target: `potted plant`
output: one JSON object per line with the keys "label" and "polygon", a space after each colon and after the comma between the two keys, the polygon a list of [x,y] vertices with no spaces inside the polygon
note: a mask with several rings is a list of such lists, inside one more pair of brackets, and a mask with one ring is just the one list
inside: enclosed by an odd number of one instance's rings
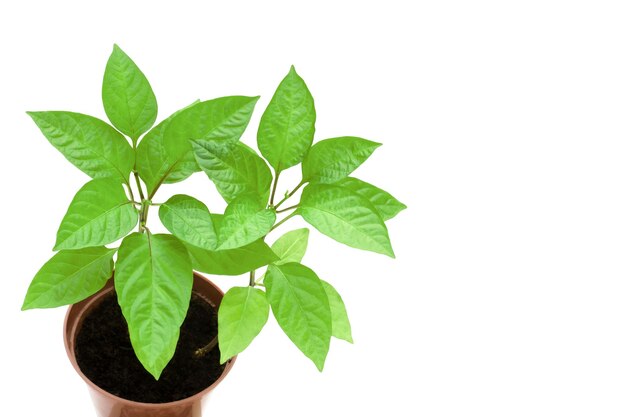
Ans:
{"label": "potted plant", "polygon": [[[323,234],[352,247],[394,256],[385,223],[406,207],[387,192],[350,176],[381,144],[356,137],[340,137],[313,142],[316,116],[313,99],[306,85],[293,67],[281,82],[260,120],[256,141],[262,157],[239,140],[247,126],[258,97],[233,96],[195,102],[153,126],[157,117],[157,102],[148,80],[134,62],[116,45],[106,65],[102,89],[103,106],[112,126],[97,118],[77,113],[55,111],[27,112],[51,144],[91,179],[75,195],[58,229],[54,255],[36,274],[25,297],[23,310],[70,305],[65,324],[65,342],[71,362],[89,387],[100,416],[199,416],[201,400],[227,374],[235,359],[264,327],[271,309],[278,323],[295,345],[322,371],[332,336],[352,342],[350,325],[343,301],[334,288],[301,262],[307,246],[309,229],[287,231],[270,246],[264,240],[297,214]],[[176,195],[160,203],[154,198],[162,185],[182,181],[198,170],[205,172],[227,204],[224,214],[212,213],[204,203],[188,195]],[[224,294],[214,284],[194,271],[219,275],[250,275],[246,285],[233,287]],[[278,186],[281,172],[301,164],[302,179],[279,199]],[[148,219],[151,208],[158,208],[158,217],[170,234],[151,233]],[[301,188],[299,203],[289,202]],[[108,246],[121,239],[119,246]],[[267,267],[264,274],[255,271]]]}

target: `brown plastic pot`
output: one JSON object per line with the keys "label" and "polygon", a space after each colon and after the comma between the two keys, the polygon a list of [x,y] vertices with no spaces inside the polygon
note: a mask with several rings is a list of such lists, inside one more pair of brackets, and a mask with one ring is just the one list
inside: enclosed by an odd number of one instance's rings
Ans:
{"label": "brown plastic pot", "polygon": [[[203,406],[209,394],[227,375],[235,362],[236,357],[232,358],[226,365],[222,374],[214,383],[202,391],[190,397],[177,401],[157,404],[136,402],[118,397],[104,390],[96,385],[86,377],[78,366],[75,355],[75,341],[84,319],[90,312],[108,294],[113,290],[113,279],[111,279],[102,290],[90,297],[70,307],[66,315],[64,327],[64,340],[67,354],[74,368],[86,383],[99,417],[201,417]],[[217,308],[222,300],[224,294],[217,286],[201,275],[194,273],[193,291]]]}

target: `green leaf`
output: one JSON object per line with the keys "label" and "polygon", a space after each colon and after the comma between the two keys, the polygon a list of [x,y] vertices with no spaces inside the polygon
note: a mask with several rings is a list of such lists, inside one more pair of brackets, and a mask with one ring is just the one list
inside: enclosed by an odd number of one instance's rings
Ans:
{"label": "green leaf", "polygon": [[393,250],[389,238],[387,229],[382,219],[372,204],[362,196],[346,188],[335,185],[323,184],[310,184],[303,191],[298,212],[306,221],[322,233],[340,242],[352,247],[372,251],[394,257]]}
{"label": "green leaf", "polygon": [[303,181],[325,183],[332,183],[340,180],[348,176],[366,160],[381,144],[368,140],[355,137],[341,137],[323,140],[312,146],[302,164],[302,169]]}
{"label": "green leaf", "polygon": [[75,250],[63,250],[54,255],[37,273],[29,287],[21,310],[37,308],[50,308],[77,303],[99,291],[113,274],[113,256],[117,249],[109,249],[105,247],[91,247]]}
{"label": "green leaf", "polygon": [[366,198],[376,209],[383,219],[385,221],[386,221],[394,217],[401,211],[408,207],[399,201],[387,192],[368,183],[356,178],[348,177],[335,184],[349,189]]}
{"label": "green leaf", "polygon": [[275,211],[266,208],[256,196],[246,194],[238,197],[231,202],[226,208],[222,222],[218,229],[218,250],[232,249],[244,246],[255,241],[264,236],[269,232],[276,219]]}
{"label": "green leaf", "polygon": [[198,140],[192,142],[194,153],[197,163],[215,185],[218,191],[227,202],[230,202],[240,194],[251,193],[258,195],[264,203],[268,201],[272,176],[269,168],[263,159],[258,156],[252,149],[240,142],[231,142]]}
{"label": "green leaf", "polygon": [[220,363],[224,363],[247,348],[252,341],[260,332],[266,323],[269,315],[269,306],[266,295],[263,291],[249,286],[247,287],[233,287],[225,294],[220,304],[218,315],[218,336],[220,355]]}
{"label": "green leaf", "polygon": [[146,77],[133,61],[115,44],[107,63],[102,86],[102,98],[105,111],[109,119],[115,127],[135,141],[154,124],[157,116],[157,103],[156,98]]}
{"label": "green leaf", "polygon": [[313,98],[305,83],[292,66],[288,74],[281,82],[261,118],[257,136],[258,147],[261,153],[270,163],[277,173],[301,162],[311,146],[315,130],[315,124],[316,116]]}
{"label": "green leaf", "polygon": [[321,281],[312,270],[298,263],[290,263],[282,265],[270,265],[263,281],[267,289],[267,294],[273,313],[282,329],[297,347],[314,362],[318,369],[322,371],[329,347],[332,330],[332,320],[329,302]]}
{"label": "green leaf", "polygon": [[174,117],[166,128],[164,134],[164,145],[167,153],[172,161],[180,161],[192,154],[191,140],[200,140],[238,141],[248,125],[255,105],[259,97],[231,96],[201,102],[182,111]]}
{"label": "green leaf", "polygon": [[56,148],[73,164],[92,178],[105,177],[119,177],[122,181],[127,182],[134,163],[134,155],[131,147],[125,138],[112,127],[97,118],[77,113],[58,111],[50,111],[46,112],[27,112],[51,144]]}
{"label": "green leaf", "polygon": [[103,245],[116,241],[129,233],[138,222],[138,212],[128,199],[121,183],[116,178],[98,178],[86,183],[77,193],[71,203],[62,221],[58,231],[54,250],[71,249]]}
{"label": "green leaf", "polygon": [[308,243],[309,231],[307,228],[301,228],[286,233],[276,240],[271,248],[278,256],[280,260],[273,263],[278,265],[293,262],[301,262],[302,259],[306,251]]}
{"label": "green leaf", "polygon": [[345,305],[341,297],[334,287],[327,282],[322,280],[322,284],[327,295],[330,307],[332,319],[332,336],[336,338],[344,340],[353,343],[351,331],[351,327]]}
{"label": "green leaf", "polygon": [[175,195],[160,206],[159,211],[159,216],[164,226],[175,236],[187,243],[209,250],[215,250],[217,245],[217,237],[209,210],[204,203],[192,197],[185,195]]}
{"label": "green leaf", "polygon": [[[259,268],[278,260],[277,256],[263,240],[260,239],[250,244],[239,248],[234,249],[214,251],[205,250],[192,245],[186,245],[191,258],[194,269],[201,272],[217,275],[240,275]],[[222,224],[224,216],[219,214],[211,214],[212,219],[215,229],[219,230]]]}
{"label": "green leaf", "polygon": [[166,151],[164,144],[164,134],[165,130],[173,118],[182,111],[200,102],[198,100],[190,105],[174,113],[157,125],[146,134],[137,147],[136,167],[139,175],[146,185],[150,199],[163,183],[175,183],[185,179],[195,172],[200,171],[192,152],[186,153],[181,160],[173,160]]}
{"label": "green leaf", "polygon": [[270,248],[263,240],[260,239],[250,244],[236,249],[215,251],[211,251],[199,248],[192,245],[186,245],[191,258],[194,270],[215,275],[227,275],[232,276],[241,275],[269,264],[279,259]]}
{"label": "green leaf", "polygon": [[142,233],[133,233],[124,239],[119,249],[114,283],[120,306],[128,325],[131,342],[138,359],[147,370],[158,380],[162,371],[171,359],[174,354],[179,335],[179,329],[185,319],[190,300],[193,282],[193,273],[191,263],[185,247],[178,239],[170,235]]}

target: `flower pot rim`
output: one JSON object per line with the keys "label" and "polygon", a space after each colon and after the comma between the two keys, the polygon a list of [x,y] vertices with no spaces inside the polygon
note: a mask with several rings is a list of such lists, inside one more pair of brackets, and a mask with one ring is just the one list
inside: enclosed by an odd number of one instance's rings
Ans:
{"label": "flower pot rim", "polygon": [[[70,334],[73,339],[76,338],[78,323],[83,320],[74,320],[75,323],[72,329],[68,328],[71,316],[72,310],[76,308],[81,308],[79,315],[83,316],[90,311],[95,302],[113,290],[113,277],[111,277],[105,286],[95,294],[80,302],[70,305],[65,316],[63,328],[63,334],[65,349],[68,357],[74,369],[90,388],[96,391],[109,399],[126,405],[150,409],[156,409],[171,406],[191,404],[199,400],[214,389],[226,376],[230,371],[236,360],[237,356],[232,357],[226,364],[225,368],[219,377],[210,385],[201,391],[191,396],[179,400],[160,403],[150,403],[134,401],[117,396],[103,389],[90,380],[81,370],[77,362],[73,346],[70,346]],[[194,281],[199,280],[203,281],[210,285],[218,293],[223,297],[224,293],[220,288],[207,278],[200,274],[194,271]]]}

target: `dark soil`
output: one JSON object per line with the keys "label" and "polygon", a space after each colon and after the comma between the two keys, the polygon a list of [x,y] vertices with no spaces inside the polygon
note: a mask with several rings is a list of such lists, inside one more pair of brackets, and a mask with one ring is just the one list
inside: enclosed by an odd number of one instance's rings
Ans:
{"label": "dark soil", "polygon": [[214,307],[195,294],[192,297],[187,316],[181,328],[180,337],[174,357],[164,370],[158,381],[146,371],[136,357],[131,345],[126,324],[114,292],[94,308],[84,320],[77,337],[75,351],[77,362],[82,371],[90,380],[103,389],[119,397],[145,403],[162,403],[184,399],[201,391],[217,380],[225,367],[219,364],[219,351],[217,347],[200,358],[194,356],[195,350],[204,346],[217,335],[217,315]]}

